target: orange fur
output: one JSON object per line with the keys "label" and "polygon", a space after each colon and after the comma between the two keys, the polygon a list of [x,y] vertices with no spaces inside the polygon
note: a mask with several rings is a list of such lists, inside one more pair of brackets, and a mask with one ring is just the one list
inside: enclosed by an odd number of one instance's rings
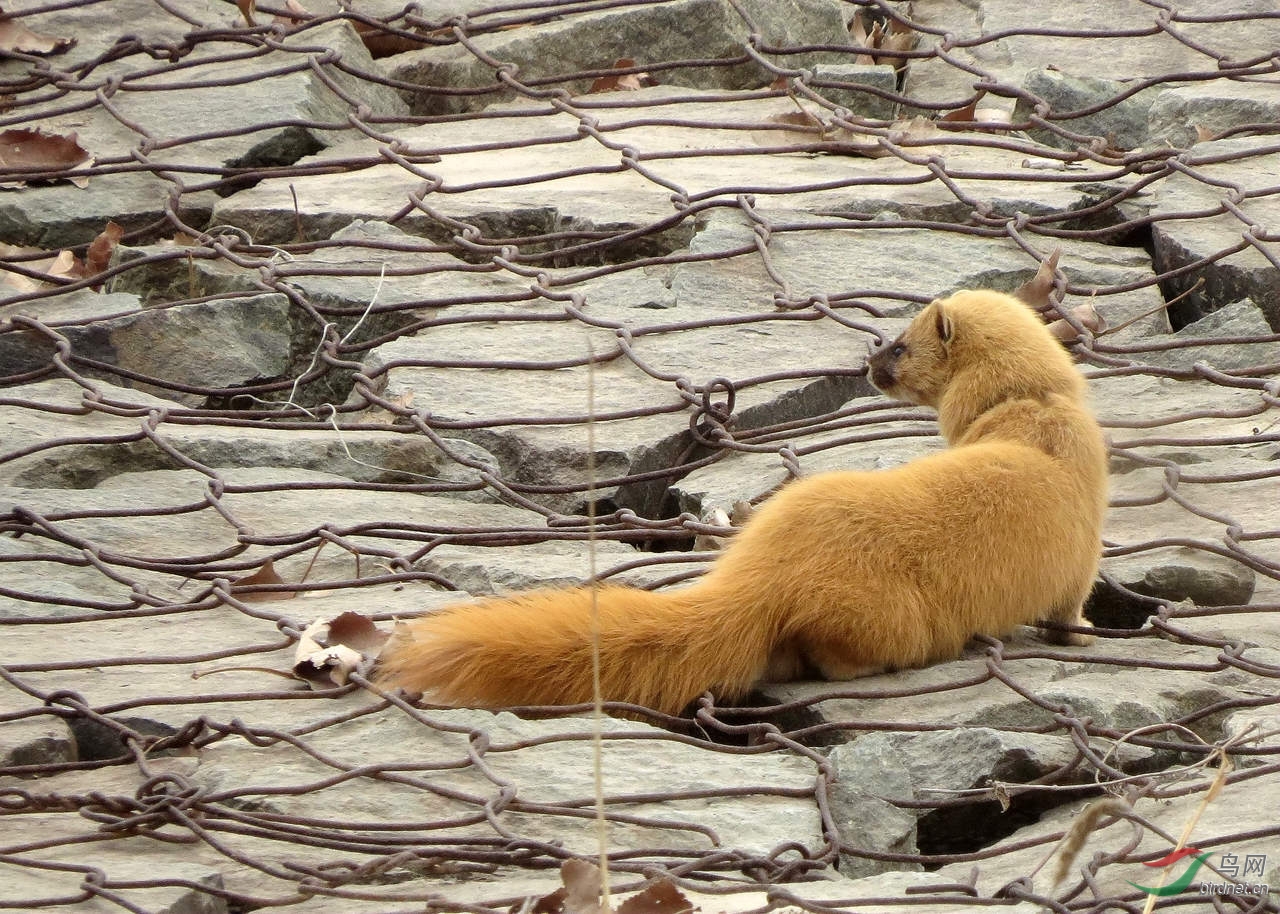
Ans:
{"label": "orange fur", "polygon": [[[950,449],[887,471],[827,473],[794,481],[764,503],[700,582],[662,594],[611,585],[597,588],[602,696],[676,713],[709,688],[728,699],[742,697],[758,680],[813,674],[834,680],[954,658],[974,634],[1005,635],[1015,626],[1049,619],[1084,626],[1081,609],[1095,579],[1106,498],[1106,455],[1099,428],[1086,407],[1084,381],[1058,342],[1024,305],[1000,292],[962,292],[927,307],[894,343],[879,349],[870,360],[871,378],[888,395],[936,407]],[[456,704],[486,706],[590,702],[592,697],[591,588],[541,590],[462,605],[412,621],[385,649],[379,680]],[[1061,636],[1068,643],[1088,643],[1089,635]]]}

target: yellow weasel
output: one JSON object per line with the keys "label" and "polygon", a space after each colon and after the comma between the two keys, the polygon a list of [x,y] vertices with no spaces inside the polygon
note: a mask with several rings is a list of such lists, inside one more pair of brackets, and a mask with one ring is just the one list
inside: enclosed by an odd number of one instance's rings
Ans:
{"label": "yellow weasel", "polygon": [[[1057,340],[1028,308],[1010,296],[990,291],[963,291],[925,307],[897,340],[876,350],[868,362],[872,382],[891,397],[935,407],[950,449],[883,472],[828,472],[792,482],[763,503],[705,576],[687,588],[657,593],[619,586],[598,586],[600,681],[604,699],[630,702],[674,714],[709,689],[728,701],[742,697],[758,682],[816,675],[836,680],[955,658],[973,635],[1003,636],[1017,625],[1049,620],[1087,627],[1081,608],[1095,580],[1106,499],[1107,456],[1099,427],[1087,407],[1084,381]],[[592,700],[591,588],[539,590],[452,607],[410,622],[383,651],[379,681],[464,707],[580,703]],[[1057,632],[1059,642],[1087,644],[1092,635]]]}

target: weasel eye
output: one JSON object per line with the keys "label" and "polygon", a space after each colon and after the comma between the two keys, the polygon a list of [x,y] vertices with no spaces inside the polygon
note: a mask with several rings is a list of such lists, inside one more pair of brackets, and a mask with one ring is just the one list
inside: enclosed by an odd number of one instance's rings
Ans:
{"label": "weasel eye", "polygon": [[900,357],[906,353],[907,349],[906,345],[901,342],[895,342],[890,349],[890,355],[895,358]]}

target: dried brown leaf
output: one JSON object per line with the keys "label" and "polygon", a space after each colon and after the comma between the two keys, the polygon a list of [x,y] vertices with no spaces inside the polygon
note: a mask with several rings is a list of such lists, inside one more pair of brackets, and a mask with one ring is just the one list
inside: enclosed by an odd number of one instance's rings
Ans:
{"label": "dried brown leaf", "polygon": [[[1096,336],[1105,332],[1105,319],[1099,314],[1090,302],[1071,309],[1069,313],[1076,321]],[[1065,319],[1060,318],[1049,323],[1048,328],[1055,337],[1064,342],[1074,342],[1078,336],[1077,330]]]}
{"label": "dried brown leaf", "polygon": [[[401,34],[360,21],[352,21],[355,28],[367,50],[374,59],[380,59],[398,54],[422,49],[426,44],[425,40],[421,40]],[[450,34],[445,29],[445,35]]]}
{"label": "dried brown leaf", "polygon": [[346,684],[352,672],[360,669],[368,664],[368,660],[359,652],[342,645],[337,645],[313,653],[296,662],[291,672],[295,677],[308,682],[314,687],[326,689]]}
{"label": "dried brown leaf", "polygon": [[[49,171],[69,170],[91,161],[91,156],[79,143],[75,132],[64,135],[22,128],[0,131],[0,168],[25,169],[37,169]],[[26,181],[19,176],[14,182],[6,182],[5,186],[25,186]]]}
{"label": "dried brown leaf", "polygon": [[345,685],[353,672],[367,670],[390,635],[381,631],[367,618],[355,612],[345,612],[331,619],[319,618],[304,629],[295,648],[293,676],[306,681],[316,688],[328,688]]}
{"label": "dried brown leaf", "polygon": [[[536,899],[527,910],[527,914],[563,914],[564,908],[564,902],[568,891],[562,887]],[[509,910],[509,914],[517,914],[525,910],[524,906],[518,904],[512,906]]]}
{"label": "dried brown leaf", "polygon": [[[647,73],[641,73],[616,74],[598,77],[589,89],[589,93],[597,93],[613,91],[634,91],[647,86],[651,86],[657,84]],[[615,70],[632,68],[636,67],[636,61],[631,58],[620,58],[610,68]]]}
{"label": "dried brown leaf", "polygon": [[[915,32],[891,19],[889,32],[882,34],[881,42],[879,46],[883,49],[896,52],[906,52],[912,50],[916,45],[918,36]],[[877,56],[877,63],[883,62],[892,64],[896,70],[903,70],[907,66],[908,58],[894,55],[890,56]]]}
{"label": "dried brown leaf", "polygon": [[[849,30],[852,43],[856,46],[869,48],[873,47],[867,32],[862,10],[855,12],[850,22]],[[855,59],[855,63],[859,65],[874,65],[875,61],[874,56],[869,53],[860,53]]]}
{"label": "dried brown leaf", "polygon": [[693,911],[694,906],[670,879],[662,878],[624,901],[617,907],[616,914],[686,914]]}
{"label": "dried brown leaf", "polygon": [[103,272],[107,267],[113,252],[124,233],[124,228],[113,221],[109,221],[104,229],[89,246],[83,266],[83,276],[91,276]]}
{"label": "dried brown leaf", "polygon": [[328,622],[328,636],[327,643],[331,645],[342,645],[365,654],[374,655],[378,652],[389,638],[389,633],[380,629],[368,618],[358,613],[347,611]]}
{"label": "dried brown leaf", "polygon": [[564,914],[601,914],[602,909],[600,904],[601,882],[599,868],[591,862],[576,858],[568,858],[561,865],[561,877],[566,890],[562,908]]}
{"label": "dried brown leaf", "polygon": [[[65,250],[42,258],[26,261],[24,266],[29,270],[44,274],[49,278],[43,279],[5,270],[3,284],[21,292],[35,291],[56,285],[53,280],[60,277],[70,278],[79,276],[83,265],[71,252]],[[19,256],[40,253],[39,249],[21,248],[4,245],[0,252],[0,256],[15,259]]]}
{"label": "dried brown leaf", "polygon": [[[867,36],[867,45],[875,49],[879,49],[882,47],[885,35],[882,23],[880,21],[876,21]],[[878,65],[882,62],[879,55],[873,55],[872,58],[873,63]]]}
{"label": "dried brown leaf", "polygon": [[254,17],[254,13],[256,9],[256,0],[237,0],[237,6],[243,17],[246,23],[250,27],[255,27],[256,23]]}
{"label": "dried brown leaf", "polygon": [[1041,264],[1032,279],[1024,283],[1013,292],[1014,296],[1032,308],[1040,312],[1048,311],[1051,306],[1050,297],[1061,251],[1056,248]]}
{"label": "dried brown leaf", "polygon": [[942,116],[939,120],[942,122],[974,122],[978,104],[985,95],[985,90],[980,90],[971,102],[963,107],[952,111]]}
{"label": "dried brown leaf", "polygon": [[231,592],[237,596],[242,602],[267,602],[294,598],[298,595],[293,591],[278,591],[242,592],[243,588],[256,585],[280,585],[286,583],[274,569],[273,561],[268,559],[257,571],[246,577],[238,579],[232,582]]}
{"label": "dried brown leaf", "polygon": [[295,23],[304,22],[314,17],[298,0],[286,0],[285,12],[273,17],[273,24],[291,25]]}
{"label": "dried brown leaf", "polygon": [[1213,140],[1216,136],[1215,132],[1198,124],[1193,126],[1196,134],[1196,143],[1201,142],[1205,142]]}
{"label": "dried brown leaf", "polygon": [[15,52],[38,55],[45,55],[62,53],[75,46],[78,41],[74,38],[60,38],[39,34],[30,29],[17,20],[7,19],[0,22],[0,51]]}

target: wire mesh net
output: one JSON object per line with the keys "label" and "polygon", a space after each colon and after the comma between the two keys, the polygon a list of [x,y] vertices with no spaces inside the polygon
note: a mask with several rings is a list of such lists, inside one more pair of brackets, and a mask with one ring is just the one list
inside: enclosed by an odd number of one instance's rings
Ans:
{"label": "wire mesh net", "polygon": [[[895,677],[771,690],[752,708],[721,708],[710,694],[684,719],[613,704],[603,737],[610,866],[623,892],[661,873],[714,909],[955,909],[1026,902],[1061,910],[1138,910],[1137,865],[1186,842],[1146,801],[1215,796],[1194,839],[1250,891],[1194,900],[1221,909],[1276,910],[1274,805],[1277,761],[1277,408],[1280,395],[1280,145],[1276,136],[1279,15],[1266,4],[1132,2],[1067,9],[932,2],[795,3],[615,0],[494,5],[76,1],[4,4],[0,344],[0,619],[8,628],[3,656],[0,907],[35,910],[497,910],[547,892],[563,859],[595,853],[590,719],[554,708],[496,714],[415,704],[364,679],[312,691],[287,677],[308,622],[352,609],[384,624],[479,592],[584,579],[590,544],[601,578],[658,588],[701,574],[738,501],[758,501],[801,472],[895,463],[940,446],[929,414],[875,397],[862,356],[932,297],[959,286],[1016,289],[1057,249],[1049,283],[1109,433],[1115,479],[1096,647],[1076,650],[986,640],[955,664]],[[961,710],[985,701],[1019,708],[993,731],[1052,742],[1044,757],[954,789],[893,798],[912,838],[894,848],[863,840],[846,812],[859,758],[830,751],[873,734],[917,753],[975,725]],[[1189,698],[1110,717],[1055,692],[1061,676],[1139,671]],[[1120,566],[1172,553],[1210,561],[1232,599],[1183,601],[1133,584]],[[1103,796],[1111,841],[1053,888],[1031,872],[1067,831],[1082,802]],[[910,874],[851,895],[834,872]]]}

